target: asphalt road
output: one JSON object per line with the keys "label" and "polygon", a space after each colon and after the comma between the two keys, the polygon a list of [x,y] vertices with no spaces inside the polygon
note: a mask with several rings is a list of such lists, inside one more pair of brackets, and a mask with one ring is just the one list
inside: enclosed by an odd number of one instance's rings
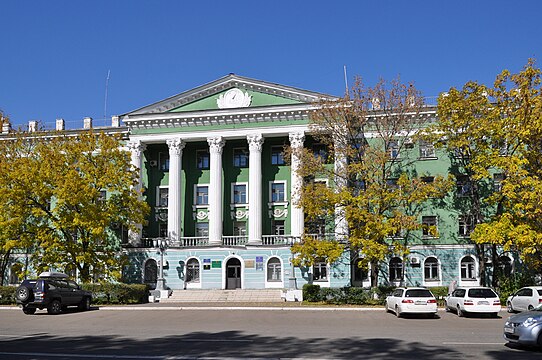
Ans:
{"label": "asphalt road", "polygon": [[437,319],[411,317],[399,318],[382,310],[363,311],[301,310],[225,310],[200,309],[195,310],[142,307],[134,310],[113,310],[97,309],[87,312],[72,311],[52,317],[42,310],[31,316],[25,315],[19,310],[0,310],[0,359],[205,359],[244,358],[287,359],[291,358],[316,359],[521,359],[542,357],[542,352],[536,349],[508,347],[502,337],[502,328],[508,314],[501,312],[501,318],[477,317],[459,318],[453,314],[441,312]]}

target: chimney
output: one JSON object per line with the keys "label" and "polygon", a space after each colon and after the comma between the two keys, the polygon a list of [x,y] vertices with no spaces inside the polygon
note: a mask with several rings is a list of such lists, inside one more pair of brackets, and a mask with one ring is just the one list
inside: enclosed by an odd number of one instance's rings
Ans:
{"label": "chimney", "polygon": [[91,129],[92,127],[92,118],[90,117],[86,117],[83,119],[84,125],[84,129]]}
{"label": "chimney", "polygon": [[65,130],[65,123],[64,119],[60,118],[58,119],[56,119],[56,129],[57,131],[61,131]]}
{"label": "chimney", "polygon": [[8,134],[11,130],[11,125],[9,121],[6,120],[8,119],[2,118],[2,134]]}
{"label": "chimney", "polygon": [[29,121],[28,126],[28,131],[31,132],[35,132],[37,131],[37,127],[38,123],[37,121]]}
{"label": "chimney", "polygon": [[112,116],[112,127],[120,127],[120,120],[119,116]]}

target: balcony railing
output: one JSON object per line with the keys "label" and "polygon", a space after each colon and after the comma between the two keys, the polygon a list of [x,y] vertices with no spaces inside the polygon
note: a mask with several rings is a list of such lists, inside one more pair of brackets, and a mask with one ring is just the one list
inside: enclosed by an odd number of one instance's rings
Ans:
{"label": "balcony railing", "polygon": [[288,245],[290,246],[297,242],[300,242],[301,238],[299,237],[288,235],[263,235],[262,238],[262,245],[267,245],[265,246],[274,245]]}
{"label": "balcony railing", "polygon": [[222,238],[222,242],[224,246],[243,246],[247,244],[248,242],[248,236],[223,236]]}

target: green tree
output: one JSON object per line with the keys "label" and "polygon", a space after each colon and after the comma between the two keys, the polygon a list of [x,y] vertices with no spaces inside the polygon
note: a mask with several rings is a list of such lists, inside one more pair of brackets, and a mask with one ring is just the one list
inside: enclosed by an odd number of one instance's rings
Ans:
{"label": "green tree", "polygon": [[[379,270],[379,264],[393,253],[405,261],[410,241],[419,236],[421,226],[420,215],[430,201],[443,197],[449,186],[448,180],[440,176],[429,179],[425,174],[418,174],[413,164],[417,157],[410,149],[421,130],[426,127],[430,119],[421,115],[424,105],[422,97],[412,84],[406,85],[397,80],[387,83],[381,80],[375,87],[366,88],[358,78],[351,92],[341,99],[322,101],[312,115],[312,135],[329,149],[330,157],[315,156],[308,149],[303,152],[300,173],[307,180],[302,189],[301,200],[308,222],[326,222],[338,234],[336,238],[316,241],[309,236],[305,236],[302,242],[293,246],[295,264],[310,265],[319,257],[330,263],[336,262],[345,250],[349,250],[358,266],[365,267],[370,263],[372,272],[371,283],[376,287]],[[332,186],[312,181],[316,177],[326,177],[332,182]],[[342,222],[346,227],[335,227]],[[434,234],[436,229],[425,229]],[[310,234],[310,227],[304,233]]]}
{"label": "green tree", "polygon": [[120,278],[123,262],[120,256],[120,244],[118,236],[112,229],[113,225],[120,224],[135,230],[138,223],[143,223],[149,207],[136,192],[137,170],[131,167],[129,153],[121,148],[119,136],[86,132],[75,136],[59,133],[19,133],[0,141],[0,193],[2,197],[0,204],[0,222],[1,234],[13,248],[32,248],[32,263],[36,270],[77,268],[80,279],[86,282],[91,280],[93,275],[116,279]]}

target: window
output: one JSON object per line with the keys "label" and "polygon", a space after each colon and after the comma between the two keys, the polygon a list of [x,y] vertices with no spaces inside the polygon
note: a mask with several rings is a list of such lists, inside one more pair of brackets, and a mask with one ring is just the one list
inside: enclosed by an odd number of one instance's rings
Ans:
{"label": "window", "polygon": [[232,189],[233,194],[232,195],[232,199],[234,204],[246,204],[247,202],[247,185],[245,184],[232,184],[233,188]]}
{"label": "window", "polygon": [[390,281],[398,281],[402,280],[403,276],[403,264],[402,260],[398,257],[394,257],[390,260],[389,265],[389,277]]}
{"label": "window", "polygon": [[197,169],[209,169],[209,164],[210,158],[209,151],[207,150],[196,150],[196,155]]}
{"label": "window", "polygon": [[168,172],[169,170],[169,153],[164,152],[160,152],[159,155],[159,168],[161,171]]}
{"label": "window", "polygon": [[193,258],[189,260],[188,261],[186,267],[187,267],[186,272],[186,282],[197,283],[201,282],[200,281],[200,267],[199,262],[197,259]]}
{"label": "window", "polygon": [[163,238],[168,237],[168,226],[167,222],[159,222],[159,234],[158,236]]}
{"label": "window", "polygon": [[324,281],[328,280],[327,263],[322,259],[317,259],[314,264],[313,267],[313,281]]}
{"label": "window", "polygon": [[386,147],[388,154],[389,158],[392,160],[400,159],[399,158],[399,145],[398,141],[394,140],[390,140],[392,141],[389,141]]}
{"label": "window", "polygon": [[315,158],[320,158],[322,162],[326,163],[328,158],[328,153],[327,146],[324,144],[313,144],[312,149],[313,154]]}
{"label": "window", "polygon": [[310,235],[325,235],[326,231],[326,222],[324,218],[316,218],[318,219],[313,219],[309,221],[306,221],[307,230]]}
{"label": "window", "polygon": [[458,221],[459,219],[459,235],[465,237],[470,236],[470,235],[473,230],[473,218],[472,216],[464,215],[460,215]]}
{"label": "window", "polygon": [[267,267],[267,281],[275,281],[273,282],[281,281],[281,264],[280,260],[276,257],[273,257],[268,260]]}
{"label": "window", "polygon": [[97,201],[100,205],[101,204],[105,203],[106,199],[106,194],[107,194],[105,190],[100,190],[99,193]]}
{"label": "window", "polygon": [[434,177],[432,176],[423,176],[422,178],[421,176],[421,181],[425,183],[429,184],[434,182]]}
{"label": "window", "polygon": [[424,275],[425,281],[438,281],[439,279],[439,266],[437,258],[433,257],[427,257],[424,263]]}
{"label": "window", "polygon": [[199,237],[208,237],[209,224],[207,223],[196,223],[196,236]]}
{"label": "window", "polygon": [[197,186],[196,187],[196,193],[195,195],[196,205],[208,205],[208,187],[207,185],[203,186],[199,185]]}
{"label": "window", "polygon": [[436,232],[437,228],[437,217],[435,216],[422,216],[422,235],[425,237],[435,237]]}
{"label": "window", "polygon": [[167,207],[168,205],[168,188],[166,187],[158,187],[157,190],[157,195],[156,206],[161,207]]}
{"label": "window", "polygon": [[456,192],[458,196],[462,197],[466,197],[471,195],[472,189],[471,183],[467,175],[459,175],[457,176],[456,177]]}
{"label": "window", "polygon": [[464,257],[461,261],[461,280],[474,280],[476,279],[475,270],[475,260],[470,256],[466,256],[468,257]]}
{"label": "window", "polygon": [[512,273],[512,262],[511,258],[505,255],[498,257],[497,268],[500,273],[500,275],[506,276],[510,276]]}
{"label": "window", "polygon": [[504,180],[504,174],[499,173],[493,175],[493,187],[495,192],[498,192],[502,190],[502,183]]}
{"label": "window", "polygon": [[274,182],[272,183],[271,184],[271,202],[284,202],[285,200],[285,183],[281,182]]}
{"label": "window", "polygon": [[247,167],[248,167],[249,163],[249,158],[248,151],[244,148],[236,148],[234,149],[233,150],[233,161],[234,167],[242,168]]}
{"label": "window", "polygon": [[274,165],[284,165],[285,163],[283,156],[283,147],[281,146],[274,146],[272,147],[271,148],[271,164]]}
{"label": "window", "polygon": [[247,234],[246,226],[246,222],[242,221],[234,221],[233,226],[233,235],[238,236],[246,236]]}
{"label": "window", "polygon": [[398,178],[388,178],[390,179],[386,179],[386,185],[388,189],[394,189],[392,190],[399,189],[398,180]]}
{"label": "window", "polygon": [[285,233],[285,221],[283,220],[277,220],[273,219],[272,222],[272,231],[274,235],[284,235]]}
{"label": "window", "polygon": [[360,261],[360,257],[356,255],[356,256],[352,262],[353,271],[353,280],[357,282],[361,282],[366,281],[370,278],[369,277],[368,269],[361,266]]}
{"label": "window", "polygon": [[424,141],[420,141],[419,147],[420,151],[420,158],[435,158],[435,150],[433,144]]}

